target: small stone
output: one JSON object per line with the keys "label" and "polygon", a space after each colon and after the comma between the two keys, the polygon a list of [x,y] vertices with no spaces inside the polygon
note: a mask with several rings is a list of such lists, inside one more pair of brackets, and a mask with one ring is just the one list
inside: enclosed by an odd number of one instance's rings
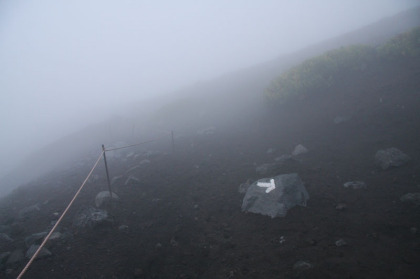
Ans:
{"label": "small stone", "polygon": [[388,169],[391,167],[399,167],[405,164],[410,161],[410,157],[397,148],[392,147],[384,150],[379,150],[375,155],[375,163],[384,170]]}
{"label": "small stone", "polygon": [[336,241],[335,244],[337,247],[347,246],[346,245],[348,244],[342,239],[340,239]]}
{"label": "small stone", "polygon": [[[31,258],[36,252],[39,249],[40,245],[35,245],[35,244],[30,246],[26,253],[26,258]],[[48,257],[52,255],[52,254],[47,248],[43,247],[40,252],[37,256],[37,259]]]}
{"label": "small stone", "polygon": [[342,211],[346,209],[347,207],[348,206],[344,203],[338,203],[335,208],[337,210]]}
{"label": "small stone", "polygon": [[50,237],[49,240],[56,240],[61,238],[64,236],[59,232],[53,232]]}
{"label": "small stone", "polygon": [[161,243],[157,243],[155,246],[156,249],[158,249],[162,248],[162,244]]}
{"label": "small stone", "polygon": [[366,188],[366,183],[362,181],[350,181],[345,183],[342,185],[346,188],[348,188],[357,189]]}
{"label": "small stone", "polygon": [[293,269],[296,270],[301,271],[311,269],[313,266],[314,265],[310,263],[305,261],[298,261],[293,265]]}
{"label": "small stone", "polygon": [[9,237],[6,233],[0,233],[0,241],[13,242],[13,239]]}
{"label": "small stone", "polygon": [[48,232],[41,232],[39,233],[35,233],[25,238],[24,240],[26,247],[30,248],[29,247],[34,244],[41,244],[43,240],[48,234]]}
{"label": "small stone", "polygon": [[[95,198],[95,203],[96,207],[100,207],[106,204],[108,204],[112,201],[119,201],[119,198],[117,194],[113,192],[106,191],[102,191],[98,193]],[[111,197],[112,194],[112,199]]]}
{"label": "small stone", "polygon": [[130,228],[126,225],[121,225],[117,228],[121,231],[128,231],[128,228]]}
{"label": "small stone", "polygon": [[418,229],[415,227],[411,227],[410,230],[411,233],[413,234],[417,234]]}
{"label": "small stone", "polygon": [[298,145],[297,145],[292,153],[293,156],[296,156],[307,153],[308,151],[308,149],[307,148],[300,144]]}
{"label": "small stone", "polygon": [[408,193],[400,197],[401,202],[408,203],[410,203],[417,206],[420,205],[420,193]]}
{"label": "small stone", "polygon": [[34,204],[36,205],[29,206],[24,208],[19,211],[19,218],[25,218],[35,214],[35,213],[40,211],[40,208],[38,204]]}
{"label": "small stone", "polygon": [[137,178],[133,176],[129,176],[125,182],[124,185],[128,185],[139,184],[140,182],[141,181]]}
{"label": "small stone", "polygon": [[176,247],[178,246],[178,243],[173,237],[170,241],[171,246]]}
{"label": "small stone", "polygon": [[282,243],[286,242],[286,240],[284,236],[281,236],[279,242],[280,244],[284,244]]}

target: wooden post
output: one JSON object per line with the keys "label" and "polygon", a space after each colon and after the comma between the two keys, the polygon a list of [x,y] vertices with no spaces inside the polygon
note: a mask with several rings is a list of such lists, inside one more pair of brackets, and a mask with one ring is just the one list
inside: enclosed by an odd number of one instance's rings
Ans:
{"label": "wooden post", "polygon": [[175,153],[175,148],[174,137],[174,133],[175,132],[171,131],[171,135],[172,149],[172,153]]}
{"label": "wooden post", "polygon": [[109,175],[108,167],[106,157],[106,151],[104,145],[102,144],[103,155],[104,159],[105,166],[107,179],[109,192],[110,194],[111,204],[112,202],[112,193],[110,180]]}

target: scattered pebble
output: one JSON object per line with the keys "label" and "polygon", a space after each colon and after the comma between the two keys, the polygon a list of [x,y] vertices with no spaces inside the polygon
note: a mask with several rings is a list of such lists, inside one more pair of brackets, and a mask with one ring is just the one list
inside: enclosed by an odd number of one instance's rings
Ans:
{"label": "scattered pebble", "polygon": [[335,208],[337,210],[342,211],[346,209],[347,207],[348,206],[344,203],[338,203]]}
{"label": "scattered pebble", "polygon": [[338,248],[339,247],[346,246],[347,244],[345,240],[341,239],[340,239],[336,241],[335,244]]}
{"label": "scattered pebble", "polygon": [[298,144],[295,148],[292,153],[293,156],[296,156],[307,153],[308,151],[308,149],[302,145],[300,144]]}
{"label": "scattered pebble", "polygon": [[313,267],[313,264],[310,263],[305,261],[298,261],[293,265],[293,269],[296,270],[300,271],[307,270]]}
{"label": "scattered pebble", "polygon": [[279,242],[281,244],[283,244],[286,240],[284,236],[281,236]]}
{"label": "scattered pebble", "polygon": [[410,203],[414,205],[420,205],[420,193],[408,193],[400,197],[401,202],[408,203]]}
{"label": "scattered pebble", "polygon": [[121,231],[127,231],[129,227],[126,225],[121,225],[117,228]]}
{"label": "scattered pebble", "polygon": [[362,181],[350,181],[345,183],[342,185],[346,188],[348,188],[357,189],[366,188],[366,183]]}

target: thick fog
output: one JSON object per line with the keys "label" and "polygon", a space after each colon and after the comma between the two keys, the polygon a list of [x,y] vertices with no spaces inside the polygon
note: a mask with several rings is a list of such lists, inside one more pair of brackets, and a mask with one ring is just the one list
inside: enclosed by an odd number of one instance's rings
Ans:
{"label": "thick fog", "polygon": [[242,1],[126,1],[63,1],[8,0],[0,2],[0,126],[1,130],[0,177],[9,170],[27,154],[63,136],[123,110],[125,106],[175,92],[186,86],[219,77],[224,74],[287,54],[307,46],[358,28],[415,6],[420,2],[404,0],[344,1],[327,0],[319,1]]}

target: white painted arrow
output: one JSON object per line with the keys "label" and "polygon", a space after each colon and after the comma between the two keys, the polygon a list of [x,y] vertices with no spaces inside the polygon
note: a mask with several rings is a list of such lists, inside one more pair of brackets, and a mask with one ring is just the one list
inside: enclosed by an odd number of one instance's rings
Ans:
{"label": "white painted arrow", "polygon": [[266,193],[268,193],[275,189],[276,188],[274,179],[271,179],[269,183],[265,182],[259,182],[258,181],[257,186],[262,187],[268,188],[266,190]]}

